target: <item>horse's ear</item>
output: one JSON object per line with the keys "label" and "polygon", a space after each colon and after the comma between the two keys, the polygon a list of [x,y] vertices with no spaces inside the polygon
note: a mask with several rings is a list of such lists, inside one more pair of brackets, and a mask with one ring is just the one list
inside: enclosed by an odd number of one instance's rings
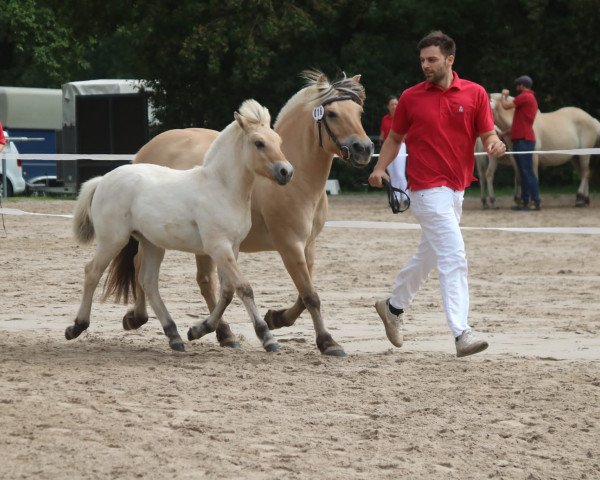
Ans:
{"label": "horse's ear", "polygon": [[242,116],[239,112],[235,111],[234,113],[234,117],[237,122],[241,128],[245,131],[246,131],[248,126],[248,122],[246,118]]}
{"label": "horse's ear", "polygon": [[360,83],[361,75],[362,74],[358,74],[353,77],[353,81],[354,81],[359,84]]}

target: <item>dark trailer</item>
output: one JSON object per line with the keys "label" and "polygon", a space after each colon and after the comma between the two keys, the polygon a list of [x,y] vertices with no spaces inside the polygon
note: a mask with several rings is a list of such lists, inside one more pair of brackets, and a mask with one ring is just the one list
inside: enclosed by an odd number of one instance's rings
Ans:
{"label": "dark trailer", "polygon": [[137,80],[112,80],[108,79],[65,83],[62,87],[63,108],[62,149],[64,154],[82,154],[81,160],[61,160],[57,162],[57,184],[52,193],[77,193],[82,183],[95,176],[101,175],[129,161],[125,160],[94,160],[84,155],[104,154],[133,155],[149,140],[149,103],[147,94],[142,82]]}

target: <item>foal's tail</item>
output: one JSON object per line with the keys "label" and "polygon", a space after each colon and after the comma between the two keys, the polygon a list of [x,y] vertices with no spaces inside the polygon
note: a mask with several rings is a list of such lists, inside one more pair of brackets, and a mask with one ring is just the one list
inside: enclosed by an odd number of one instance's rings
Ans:
{"label": "foal's tail", "polygon": [[106,280],[104,286],[102,300],[105,301],[112,297],[115,303],[121,303],[128,304],[130,296],[136,301],[134,256],[138,253],[138,241],[131,236],[128,243],[111,262],[108,268]]}
{"label": "foal's tail", "polygon": [[73,228],[73,232],[76,239],[80,244],[87,244],[91,243],[95,236],[95,232],[90,212],[93,196],[98,185],[102,177],[95,177],[84,183],[80,191],[74,213]]}

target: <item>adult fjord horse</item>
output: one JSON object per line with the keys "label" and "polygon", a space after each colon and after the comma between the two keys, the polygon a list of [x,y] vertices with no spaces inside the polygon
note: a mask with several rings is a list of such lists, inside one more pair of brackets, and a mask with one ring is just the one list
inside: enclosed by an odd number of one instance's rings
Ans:
{"label": "adult fjord horse", "polygon": [[[309,310],[315,329],[317,346],[324,355],[345,356],[343,348],[334,340],[325,327],[320,308],[320,300],[312,281],[315,257],[315,242],[325,223],[327,208],[326,183],[335,154],[357,166],[367,166],[373,151],[373,144],[362,127],[361,116],[365,93],[359,75],[330,81],[322,72],[311,70],[302,73],[307,85],[291,97],[279,114],[274,127],[283,140],[282,150],[294,168],[294,179],[285,189],[258,178],[253,187],[251,203],[252,227],[239,248],[244,252],[277,250],[298,291],[297,301],[289,309],[269,310],[264,318],[270,329],[291,326],[305,309]],[[190,168],[203,162],[203,151],[216,136],[218,132],[204,129],[180,129],[165,132],[152,139],[137,153],[134,163],[156,163],[181,169]],[[210,311],[215,307],[215,279],[213,262],[208,255],[196,256],[198,285]],[[137,328],[147,321],[146,304],[142,289],[136,286],[135,306],[125,314],[123,321],[124,328]],[[108,277],[106,293],[126,298],[124,276],[131,274],[116,261]],[[222,346],[239,346],[227,323],[222,319],[217,329],[217,339]]]}
{"label": "adult fjord horse", "polygon": [[250,192],[257,177],[264,178],[268,183],[287,184],[292,177],[293,169],[281,151],[281,138],[270,128],[270,115],[266,109],[252,99],[243,103],[233,122],[220,133],[207,152],[205,165],[189,170],[176,170],[152,164],[126,165],[86,182],[81,190],[74,215],[74,234],[81,243],[89,243],[96,237],[95,257],[86,266],[83,298],[74,324],[66,328],[65,335],[68,340],[78,337],[89,325],[93,294],[104,270],[120,251],[128,251],[128,242],[132,236],[144,247],[138,280],[163,328],[172,349],[183,352],[184,345],[175,325],[160,296],[158,289],[159,269],[166,249],[186,251],[201,255],[210,255],[218,267],[221,289],[218,303],[207,319],[192,326],[188,333],[190,341],[214,330],[235,292],[241,298],[252,320],[257,335],[267,351],[277,351],[279,347],[254,303],[252,289],[239,270],[236,262],[240,244],[250,230]]}
{"label": "adult fjord horse", "polygon": [[[573,107],[565,107],[555,111],[546,113],[538,112],[533,126],[536,137],[535,151],[565,150],[591,148],[600,145],[600,122],[579,108]],[[576,206],[581,207],[589,204],[589,197],[590,155],[579,155],[574,160],[573,155],[565,154],[533,154],[534,170],[537,174],[539,165],[546,166],[558,166],[572,159],[580,178],[580,183],[576,197]],[[500,103],[501,93],[491,93],[493,115],[496,125],[503,131],[510,129],[515,109],[503,109]]]}

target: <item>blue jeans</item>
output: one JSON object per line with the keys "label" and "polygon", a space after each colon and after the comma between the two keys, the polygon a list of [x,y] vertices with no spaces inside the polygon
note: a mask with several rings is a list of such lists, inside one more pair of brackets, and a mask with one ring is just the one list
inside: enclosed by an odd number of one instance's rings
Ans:
{"label": "blue jeans", "polygon": [[[528,204],[531,199],[538,207],[540,203],[538,180],[533,170],[533,157],[532,153],[520,154],[515,153],[514,156],[521,178],[521,197],[525,205]],[[525,140],[523,139],[513,140],[513,151],[518,152],[533,151],[535,147],[535,141]]]}

